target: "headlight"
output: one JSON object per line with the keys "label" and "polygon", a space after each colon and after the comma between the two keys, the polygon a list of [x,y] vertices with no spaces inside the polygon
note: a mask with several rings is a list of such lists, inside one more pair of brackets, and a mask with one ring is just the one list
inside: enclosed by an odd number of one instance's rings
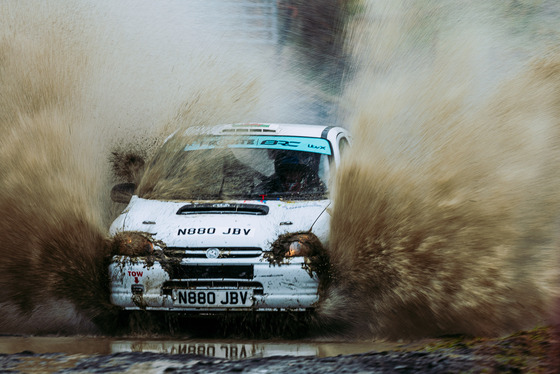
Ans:
{"label": "headlight", "polygon": [[292,261],[299,264],[298,260],[292,259],[295,257],[303,257],[301,260],[301,265],[308,273],[312,277],[319,276],[320,290],[326,290],[331,281],[331,273],[330,262],[328,253],[317,236],[308,231],[299,231],[301,232],[286,233],[279,236],[271,245],[271,251],[264,254],[265,258],[273,265],[283,266],[285,264],[290,264]]}
{"label": "headlight", "polygon": [[286,257],[307,256],[310,255],[311,250],[310,249],[309,245],[308,245],[302,241],[297,240],[292,242],[291,242],[288,248],[288,250],[285,254],[285,258]]}
{"label": "headlight", "polygon": [[139,232],[123,232],[114,236],[112,246],[113,254],[131,256],[144,256],[153,254],[154,250],[153,242],[148,234]]}
{"label": "headlight", "polygon": [[281,263],[283,259],[290,257],[297,257],[306,256],[304,257],[314,256],[317,252],[322,250],[321,244],[318,238],[313,234],[309,232],[295,232],[293,233],[288,233],[280,235],[278,239],[271,246],[272,252],[266,257],[273,263]]}

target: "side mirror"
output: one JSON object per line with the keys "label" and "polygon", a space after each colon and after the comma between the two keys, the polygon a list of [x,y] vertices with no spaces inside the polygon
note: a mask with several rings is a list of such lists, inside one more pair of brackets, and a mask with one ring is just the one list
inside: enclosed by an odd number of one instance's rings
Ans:
{"label": "side mirror", "polygon": [[133,183],[122,183],[114,186],[111,191],[111,199],[115,202],[128,204],[137,186]]}

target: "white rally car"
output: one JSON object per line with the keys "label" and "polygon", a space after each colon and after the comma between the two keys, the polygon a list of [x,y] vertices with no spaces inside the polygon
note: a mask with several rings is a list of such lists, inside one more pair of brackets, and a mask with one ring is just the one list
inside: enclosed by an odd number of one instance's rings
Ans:
{"label": "white rally car", "polygon": [[129,204],[111,226],[114,252],[109,270],[111,286],[111,303],[125,310],[138,310],[204,313],[231,311],[311,311],[319,298],[319,279],[328,267],[328,259],[324,248],[327,243],[330,218],[328,192],[329,180],[340,159],[340,152],[349,142],[349,136],[344,128],[312,125],[262,124],[232,124],[203,128],[191,128],[171,136],[149,162],[138,186],[130,183],[115,186],[112,192],[113,200]]}

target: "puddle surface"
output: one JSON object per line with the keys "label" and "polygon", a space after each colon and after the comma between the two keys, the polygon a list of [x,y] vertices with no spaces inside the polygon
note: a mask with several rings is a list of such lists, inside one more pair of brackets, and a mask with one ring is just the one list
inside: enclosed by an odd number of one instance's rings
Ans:
{"label": "puddle surface", "polygon": [[156,339],[152,338],[144,339],[134,338],[129,339],[102,337],[33,337],[12,336],[0,338],[0,353],[7,354],[13,354],[25,351],[31,351],[35,353],[50,353],[81,354],[108,354],[128,352],[146,352],[172,354],[194,354],[229,359],[240,359],[256,357],[289,356],[305,356],[326,357],[351,354],[356,354],[374,351],[383,351],[404,348],[403,344],[392,342],[341,342],[331,341],[327,342],[307,341],[272,341],[226,340]]}

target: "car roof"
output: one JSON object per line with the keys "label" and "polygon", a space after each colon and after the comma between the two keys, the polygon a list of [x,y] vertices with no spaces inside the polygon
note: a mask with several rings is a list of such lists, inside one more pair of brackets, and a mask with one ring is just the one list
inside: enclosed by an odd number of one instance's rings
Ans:
{"label": "car roof", "polygon": [[[220,135],[246,135],[297,136],[325,138],[329,131],[335,127],[323,125],[295,124],[261,123],[236,123],[232,124],[225,124],[206,127],[204,126],[188,128],[184,133],[186,135],[201,135],[205,134]],[[340,130],[344,131],[343,129],[337,127]]]}

